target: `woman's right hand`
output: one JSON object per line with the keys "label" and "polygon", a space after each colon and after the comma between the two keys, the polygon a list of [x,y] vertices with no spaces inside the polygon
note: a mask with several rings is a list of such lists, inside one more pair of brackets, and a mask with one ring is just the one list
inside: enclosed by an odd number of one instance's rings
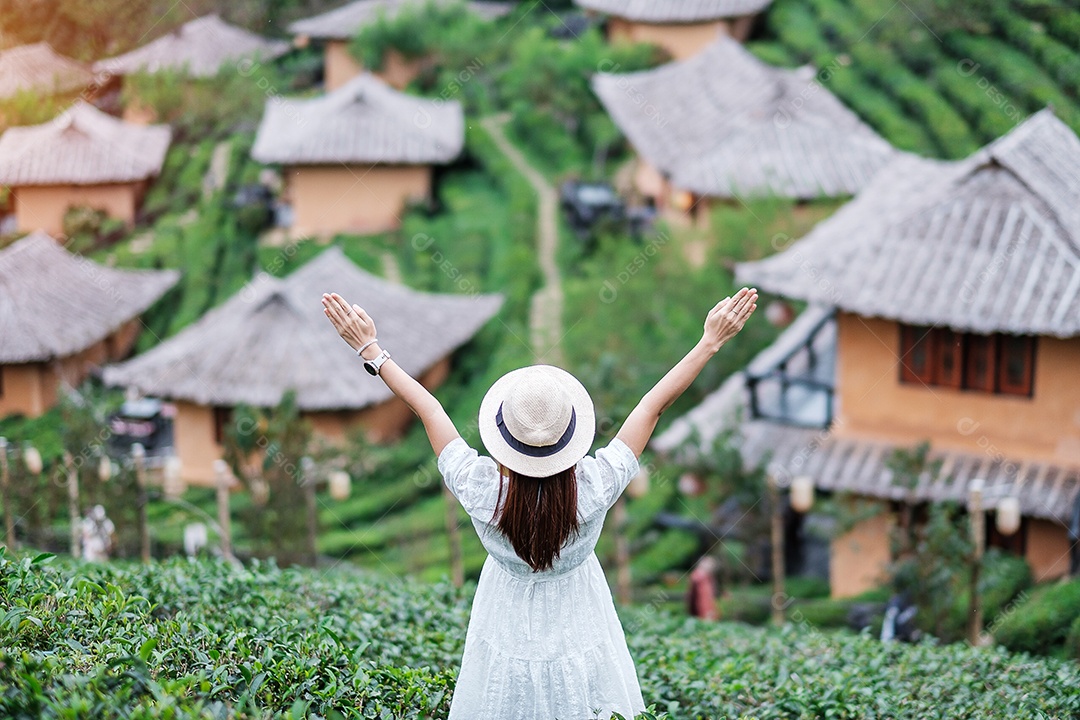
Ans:
{"label": "woman's right hand", "polygon": [[756,289],[744,287],[731,297],[725,298],[711,309],[705,321],[702,342],[707,345],[715,352],[742,329],[748,319],[755,310],[758,297]]}

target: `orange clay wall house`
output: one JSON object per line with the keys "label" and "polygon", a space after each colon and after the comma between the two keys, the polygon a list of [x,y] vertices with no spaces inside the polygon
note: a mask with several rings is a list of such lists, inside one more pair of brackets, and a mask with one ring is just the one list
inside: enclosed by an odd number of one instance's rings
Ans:
{"label": "orange clay wall house", "polygon": [[339,290],[377,319],[381,343],[398,363],[431,389],[448,377],[451,353],[469,340],[502,307],[499,295],[460,296],[424,293],[375,277],[355,265],[334,245],[283,280],[261,274],[229,300],[157,347],[124,363],[105,368],[104,381],[175,402],[174,444],[186,483],[210,484],[214,481],[213,462],[223,456],[223,429],[233,407],[242,404],[260,407],[277,406],[286,390],[294,390],[300,413],[311,421],[316,434],[339,440],[352,428],[362,428],[371,440],[382,442],[399,437],[414,415],[381,381],[366,374],[359,359],[324,318],[320,299],[324,292]]}
{"label": "orange clay wall house", "polygon": [[9,128],[0,138],[0,185],[12,188],[17,227],[19,231],[41,230],[56,235],[63,233],[63,218],[68,209],[81,205],[102,210],[110,216],[132,224],[148,182],[160,172],[171,138],[171,130],[166,126],[133,125],[103,113],[85,101],[79,101],[56,118],[41,125]]}
{"label": "orange clay wall house", "polygon": [[[211,14],[190,21],[140,47],[118,56],[101,60],[93,66],[99,78],[112,78],[111,87],[121,87],[124,77],[136,74],[178,73],[193,81],[205,80],[223,72],[235,72],[246,77],[256,72],[256,64],[277,58],[290,50],[288,41],[270,40],[239,27],[226,23],[217,15]],[[124,120],[143,123],[155,121],[154,112],[128,93],[124,108]]]}
{"label": "orange clay wall house", "polygon": [[[330,11],[294,22],[288,28],[295,37],[294,43],[301,47],[313,42],[322,43],[324,58],[324,87],[327,92],[334,91],[365,71],[363,66],[350,51],[351,42],[363,28],[378,22],[380,18],[392,19],[407,7],[422,8],[428,0],[356,0]],[[424,67],[424,58],[408,58],[391,49],[384,57],[382,67],[373,71],[382,80],[396,89],[404,89]],[[465,5],[471,13],[485,19],[493,19],[509,13],[512,5],[496,2],[470,2]],[[451,3],[440,0],[441,5]]]}
{"label": "orange clay wall house", "polygon": [[698,53],[722,34],[742,43],[748,38],[755,18],[771,4],[771,0],[574,0],[578,6],[607,16],[606,31],[610,42],[640,42],[653,44],[662,48],[675,60],[686,59]]}
{"label": "orange clay wall house", "polygon": [[734,40],[721,36],[693,57],[637,73],[598,73],[592,80],[593,89],[611,117],[634,148],[638,157],[634,175],[635,189],[673,220],[707,218],[710,204],[766,195],[803,200],[854,195],[895,154],[895,150],[827,90],[816,83],[812,70],[776,68],[760,61]]}
{"label": "orange clay wall house", "polygon": [[461,106],[456,101],[438,102],[407,95],[393,89],[367,72],[327,95],[313,99],[268,101],[251,154],[257,161],[283,165],[285,196],[292,209],[292,236],[333,235],[340,232],[375,233],[396,228],[408,203],[428,201],[432,192],[432,164],[449,162],[459,155],[464,144],[464,121]]}
{"label": "orange clay wall house", "polygon": [[106,267],[66,251],[46,233],[36,231],[0,251],[0,417],[18,414],[36,418],[55,404],[60,386],[76,387],[96,366],[125,358],[142,328],[139,316],[179,280],[177,271],[122,270]]}
{"label": "orange clay wall house", "polygon": [[[831,539],[829,574],[833,596],[853,596],[881,583],[890,558],[889,529],[897,520],[898,503],[967,502],[972,480],[983,479],[988,509],[987,541],[1026,558],[1036,581],[1058,578],[1070,572],[1069,522],[1080,494],[1080,231],[1080,139],[1047,109],[963,161],[945,162],[904,155],[891,162],[857,197],[781,254],[737,267],[739,282],[810,303],[810,307],[737,377],[658,439],[658,446],[672,453],[695,432],[707,438],[734,424],[738,407],[746,414],[737,441],[748,464],[765,463],[779,478],[809,477],[820,491],[888,501],[890,509]],[[895,482],[886,461],[894,449],[910,449],[928,441],[931,460],[941,461],[940,472],[925,475],[912,491]],[[1018,533],[1006,536],[995,530],[992,511],[1004,496],[1019,499],[1022,521]]]}

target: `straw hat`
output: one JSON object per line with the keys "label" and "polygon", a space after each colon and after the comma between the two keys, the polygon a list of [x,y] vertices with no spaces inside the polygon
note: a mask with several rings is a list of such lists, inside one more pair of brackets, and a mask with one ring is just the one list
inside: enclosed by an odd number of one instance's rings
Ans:
{"label": "straw hat", "polygon": [[511,371],[495,382],[484,397],[480,407],[479,428],[481,438],[490,455],[501,464],[517,473],[533,477],[548,477],[573,466],[589,452],[595,435],[595,411],[589,392],[573,375],[557,367],[546,365],[535,365]]}

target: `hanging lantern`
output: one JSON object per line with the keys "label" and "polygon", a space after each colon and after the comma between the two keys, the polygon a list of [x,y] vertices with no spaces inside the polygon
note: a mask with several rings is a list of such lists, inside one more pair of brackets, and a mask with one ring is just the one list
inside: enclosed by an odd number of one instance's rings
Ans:
{"label": "hanging lantern", "polygon": [[179,457],[175,455],[170,455],[165,459],[163,467],[164,486],[163,489],[167,497],[179,497],[186,489],[186,485],[183,480],[181,475],[182,467],[182,463]]}
{"label": "hanging lantern", "polygon": [[40,453],[34,446],[27,446],[24,451],[24,461],[27,469],[31,474],[38,475],[43,471],[43,461]]}
{"label": "hanging lantern", "polygon": [[254,478],[251,483],[251,493],[253,503],[258,506],[262,506],[266,504],[269,498],[270,492],[270,486],[263,478]]}
{"label": "hanging lantern", "polygon": [[776,327],[782,328],[787,326],[793,321],[795,313],[791,306],[787,302],[780,300],[775,300],[768,303],[765,308],[765,317],[770,324]]}
{"label": "hanging lantern", "polygon": [[108,482],[112,476],[112,466],[110,458],[106,455],[102,455],[99,460],[98,469],[98,478],[103,483]]}
{"label": "hanging lantern", "polygon": [[330,495],[332,499],[339,501],[345,500],[350,496],[351,490],[351,479],[348,473],[342,470],[336,470],[329,473],[329,485]]}
{"label": "hanging lantern", "polygon": [[791,506],[796,512],[805,513],[811,509],[814,499],[814,486],[812,478],[805,476],[798,476],[792,480],[790,491]]}
{"label": "hanging lantern", "polygon": [[1021,512],[1019,499],[1014,496],[1008,496],[1000,500],[997,507],[996,518],[996,526],[998,531],[1002,534],[1008,536],[1015,534],[1020,529],[1021,519]]}
{"label": "hanging lantern", "polygon": [[631,498],[640,498],[647,494],[649,489],[650,479],[648,471],[645,467],[641,467],[639,471],[630,482],[627,488],[627,492]]}

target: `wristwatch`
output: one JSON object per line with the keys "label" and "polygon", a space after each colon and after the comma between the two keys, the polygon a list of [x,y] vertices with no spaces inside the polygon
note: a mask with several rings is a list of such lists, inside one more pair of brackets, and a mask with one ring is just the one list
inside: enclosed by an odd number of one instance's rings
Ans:
{"label": "wristwatch", "polygon": [[381,367],[391,356],[387,350],[382,350],[381,353],[372,359],[364,361],[364,366],[368,373],[374,376],[379,376]]}

